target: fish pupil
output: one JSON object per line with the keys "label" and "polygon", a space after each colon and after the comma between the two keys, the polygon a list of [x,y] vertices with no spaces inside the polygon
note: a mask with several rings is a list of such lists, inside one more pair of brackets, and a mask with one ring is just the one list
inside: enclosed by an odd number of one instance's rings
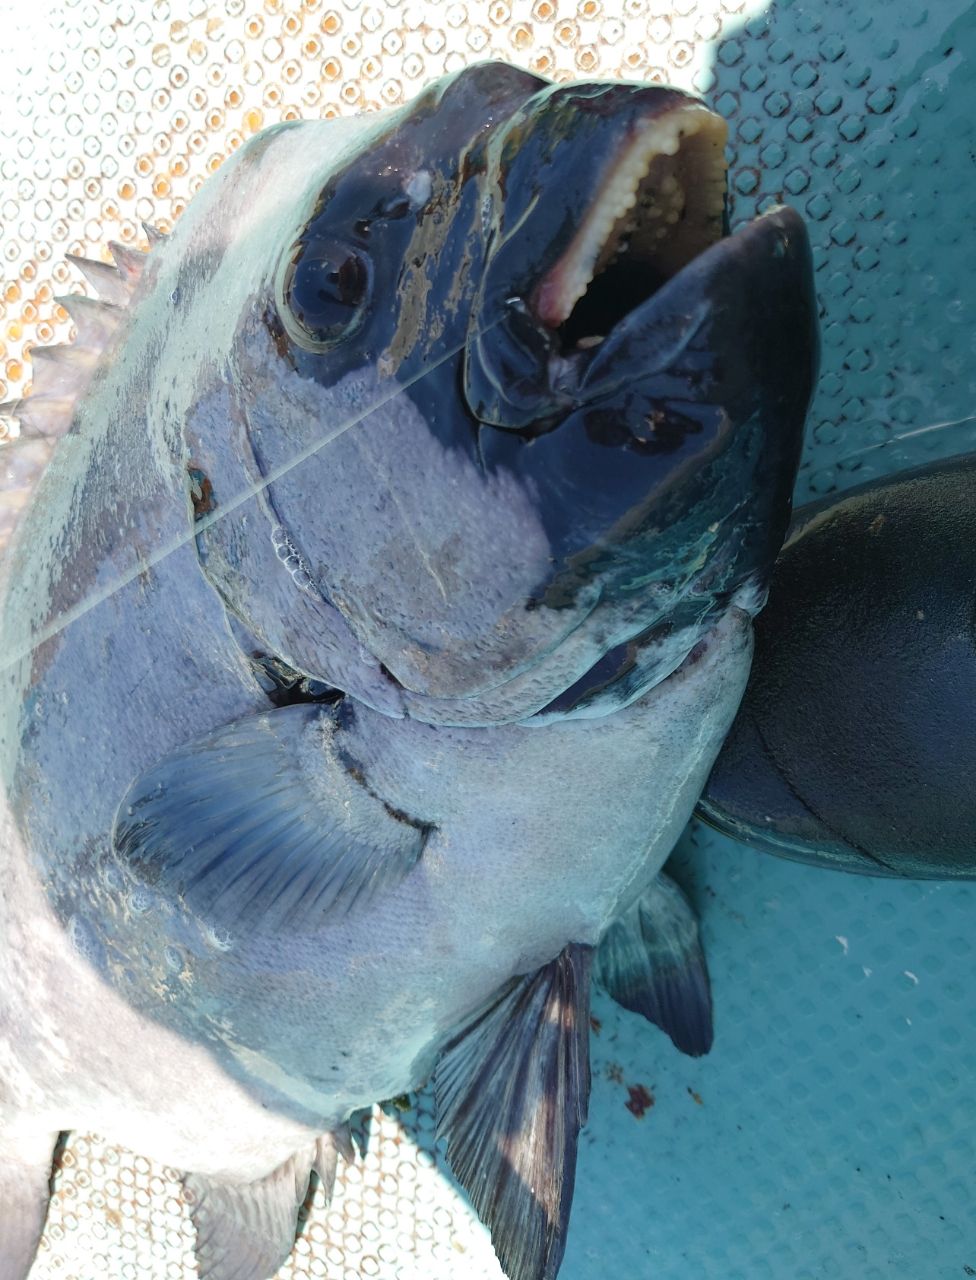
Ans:
{"label": "fish pupil", "polygon": [[285,298],[297,321],[315,340],[322,341],[341,336],[356,319],[367,292],[369,280],[367,268],[360,256],[343,246],[331,244],[314,244],[307,247],[293,264],[285,290]]}

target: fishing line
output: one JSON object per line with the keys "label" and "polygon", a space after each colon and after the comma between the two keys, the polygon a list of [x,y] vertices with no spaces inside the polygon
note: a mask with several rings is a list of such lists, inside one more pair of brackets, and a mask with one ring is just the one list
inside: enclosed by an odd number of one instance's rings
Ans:
{"label": "fishing line", "polygon": [[[219,509],[203,517],[183,534],[165,544],[107,586],[86,598],[35,635],[29,643],[0,660],[0,672],[4,672],[28,655],[37,646],[50,640],[91,610],[104,603],[141,575],[193,540],[223,517],[230,514],[290,471],[401,394],[428,376],[461,352],[466,345],[465,341],[449,350],[406,382],[394,384],[390,391],[333,431],[327,432],[288,461],[280,464],[236,496],[221,504]],[[976,423],[976,414],[958,419],[931,423],[883,441],[875,442],[842,457],[842,463],[934,431]],[[479,330],[476,336],[481,336],[500,322],[500,318]]]}
{"label": "fishing line", "polygon": [[[167,543],[102,589],[90,595],[33,636],[29,643],[0,660],[0,673],[4,672],[30,654],[37,646],[50,640],[87,613],[105,602],[144,573],[193,540],[224,516],[228,515],[300,464],[417,383],[421,381],[465,349],[467,338],[420,371],[406,382],[394,384],[388,394],[379,398],[348,421],[323,435],[288,461],[280,464],[241,493],[221,504],[219,509],[203,517],[183,534]],[[499,323],[500,318],[476,332],[480,336]]]}
{"label": "fishing line", "polygon": [[838,460],[838,464],[842,464],[874,451],[893,447],[903,441],[913,439],[935,431],[962,426],[968,423],[976,423],[976,415],[970,415],[959,419],[940,421],[894,435],[887,439],[870,443],[850,453],[844,455]]}

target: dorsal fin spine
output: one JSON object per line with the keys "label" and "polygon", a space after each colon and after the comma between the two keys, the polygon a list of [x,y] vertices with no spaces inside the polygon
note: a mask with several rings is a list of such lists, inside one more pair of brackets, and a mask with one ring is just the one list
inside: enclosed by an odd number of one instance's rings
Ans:
{"label": "dorsal fin spine", "polygon": [[[75,419],[77,406],[88,387],[100,357],[113,338],[144,267],[147,253],[116,243],[109,245],[114,264],[67,253],[67,260],[76,266],[98,293],[98,299],[75,293],[54,300],[66,310],[77,330],[74,343],[32,347],[30,354],[33,367],[33,384],[30,396],[0,404],[0,419],[12,419],[19,423],[20,437],[51,439],[66,435]],[[46,464],[40,453],[30,468],[9,468],[0,499],[0,549],[12,535],[11,511],[22,509],[28,499],[27,479],[35,485]],[[165,237],[154,228],[144,226],[151,248]],[[10,446],[16,443],[16,432],[11,432]],[[0,455],[6,448],[0,441]]]}

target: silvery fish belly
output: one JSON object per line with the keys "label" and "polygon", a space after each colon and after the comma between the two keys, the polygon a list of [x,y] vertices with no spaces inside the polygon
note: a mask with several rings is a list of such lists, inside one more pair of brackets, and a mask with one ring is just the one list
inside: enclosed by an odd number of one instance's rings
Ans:
{"label": "silvery fish belly", "polygon": [[753,617],[784,534],[817,352],[808,240],[797,214],[779,207],[730,236],[725,208],[724,123],[696,100],[670,88],[619,83],[557,85],[501,64],[482,64],[433,85],[392,115],[276,126],[248,143],[207,183],[173,233],[143,256],[115,247],[116,267],[82,261],[103,301],[70,298],[78,341],[36,357],[35,395],[16,407],[23,433],[6,454],[12,477],[52,453],[5,553],[0,696],[3,789],[0,1038],[0,1277],[25,1276],[44,1222],[51,1155],[59,1130],[86,1127],[183,1170],[206,1280],[265,1280],[289,1254],[311,1170],[330,1187],[353,1111],[433,1080],[448,1161],[476,1205],[511,1280],[555,1277],[562,1255],[588,1087],[588,1002],[591,977],[697,1055],[712,1041],[707,977],[690,908],[660,869],[691,811],[746,686]]}

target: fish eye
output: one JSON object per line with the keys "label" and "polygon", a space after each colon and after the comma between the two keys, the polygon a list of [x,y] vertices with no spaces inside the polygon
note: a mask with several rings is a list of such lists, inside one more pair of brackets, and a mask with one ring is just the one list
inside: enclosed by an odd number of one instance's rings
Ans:
{"label": "fish eye", "polygon": [[300,241],[286,262],[281,278],[279,311],[290,336],[303,347],[310,350],[323,350],[341,341],[358,327],[370,292],[371,276],[368,260],[353,248],[337,240],[317,238],[306,241]]}

